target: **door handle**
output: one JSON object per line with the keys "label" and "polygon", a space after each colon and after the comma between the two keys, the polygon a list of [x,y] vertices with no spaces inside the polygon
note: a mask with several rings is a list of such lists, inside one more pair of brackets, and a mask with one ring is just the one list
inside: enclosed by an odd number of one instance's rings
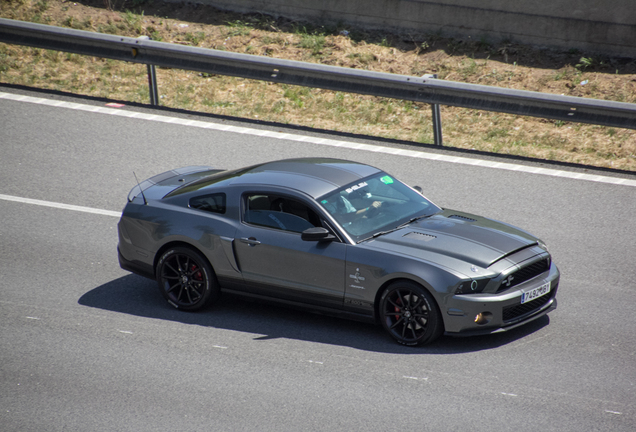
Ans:
{"label": "door handle", "polygon": [[249,245],[250,246],[255,246],[261,244],[261,242],[257,240],[253,237],[249,237],[251,238],[241,238],[240,241]]}

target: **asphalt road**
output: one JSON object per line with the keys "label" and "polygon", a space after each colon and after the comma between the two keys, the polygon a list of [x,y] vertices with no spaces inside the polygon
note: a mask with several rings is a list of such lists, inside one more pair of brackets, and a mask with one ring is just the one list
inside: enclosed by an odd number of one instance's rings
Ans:
{"label": "asphalt road", "polygon": [[[636,187],[425,159],[377,149],[406,147],[382,142],[333,146],[315,143],[317,134],[242,124],[261,132],[224,131],[179,123],[184,119],[238,126],[229,121],[163,111],[156,114],[177,119],[172,123],[0,98],[0,431],[147,431],[166,430],[193,431],[407,430],[574,431],[636,431]],[[503,334],[471,338],[443,338],[427,348],[407,348],[396,345],[379,327],[226,297],[210,310],[192,314],[174,310],[163,302],[154,283],[119,269],[116,253],[116,218],[134,181],[133,170],[140,179],[180,166],[206,164],[229,169],[282,157],[321,156],[347,158],[375,165],[422,189],[438,205],[484,215],[523,227],[546,241],[562,273],[556,311],[528,326]],[[314,136],[306,142],[258,135],[267,130]],[[61,204],[108,210],[104,213],[63,208]],[[124,107],[121,112],[153,113],[148,109]],[[80,104],[103,107],[102,101],[76,100]],[[46,201],[50,206],[37,205],[22,198]],[[60,99],[50,95],[32,93],[39,98]],[[524,161],[501,160],[525,166]],[[609,174],[573,170],[582,174]]]}

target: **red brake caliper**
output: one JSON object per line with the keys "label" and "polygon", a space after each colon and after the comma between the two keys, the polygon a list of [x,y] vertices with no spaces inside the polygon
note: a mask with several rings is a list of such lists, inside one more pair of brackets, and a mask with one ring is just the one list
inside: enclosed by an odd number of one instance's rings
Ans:
{"label": "red brake caliper", "polygon": [[[396,306],[394,308],[396,313],[400,311],[400,308]],[[400,318],[400,316],[399,315],[395,315],[395,319],[397,322]],[[401,302],[399,298],[396,301],[396,303],[401,304]]]}
{"label": "red brake caliper", "polygon": [[[196,281],[200,281],[203,279],[201,271],[200,270],[193,274],[194,279],[198,280]],[[196,265],[192,264],[190,271],[193,272],[197,269]]]}

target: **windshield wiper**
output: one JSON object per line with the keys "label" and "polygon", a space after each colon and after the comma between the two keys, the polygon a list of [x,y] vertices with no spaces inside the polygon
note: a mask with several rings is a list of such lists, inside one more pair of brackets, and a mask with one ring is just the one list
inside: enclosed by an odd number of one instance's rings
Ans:
{"label": "windshield wiper", "polygon": [[371,236],[363,239],[358,242],[359,243],[361,243],[368,240],[373,239],[380,236],[393,232],[401,228],[401,226],[398,226],[398,227],[385,231],[380,231],[375,233]]}
{"label": "windshield wiper", "polygon": [[408,225],[420,219],[427,218],[433,215],[434,214],[430,214],[426,215],[422,215],[411,218],[410,220],[392,229],[384,231],[380,231],[375,233],[371,236],[363,239],[358,242],[359,243],[372,239],[376,238],[383,235],[388,234],[395,231],[400,229],[407,225]]}
{"label": "windshield wiper", "polygon": [[420,219],[427,218],[433,215],[434,214],[428,214],[426,215],[422,215],[414,217],[398,226],[397,228],[401,228],[410,224]]}

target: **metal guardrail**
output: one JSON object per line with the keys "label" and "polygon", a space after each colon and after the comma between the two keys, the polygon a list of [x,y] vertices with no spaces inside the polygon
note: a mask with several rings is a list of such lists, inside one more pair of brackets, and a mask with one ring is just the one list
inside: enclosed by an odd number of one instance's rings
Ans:
{"label": "metal guardrail", "polygon": [[145,64],[303,86],[407,100],[528,116],[622,128],[636,129],[636,104],[558,95],[439,80],[435,79],[369,71],[228,52],[84,31],[5,19],[0,19],[0,42],[22,45]]}

